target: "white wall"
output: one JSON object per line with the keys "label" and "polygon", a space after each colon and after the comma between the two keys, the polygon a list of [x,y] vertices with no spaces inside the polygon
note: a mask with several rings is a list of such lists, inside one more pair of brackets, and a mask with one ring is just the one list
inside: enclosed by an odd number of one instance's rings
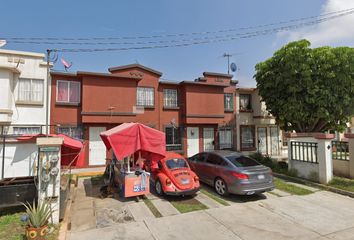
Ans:
{"label": "white wall", "polygon": [[[7,85],[1,84],[0,93],[0,102],[8,102],[8,106],[13,112],[10,124],[13,125],[44,125],[46,122],[46,107],[47,71],[44,54],[16,51],[6,50],[0,49],[0,81],[5,83],[7,81]],[[16,100],[18,96],[18,79],[20,78],[43,79],[44,83],[43,92],[43,104],[39,105],[32,105],[16,104]],[[13,73],[8,69],[15,69],[20,73]],[[8,91],[8,94],[1,94],[5,91]],[[5,79],[6,73],[9,77]],[[9,132],[11,134],[11,128]],[[1,125],[1,118],[0,123]]]}
{"label": "white wall", "polygon": [[[37,163],[38,150],[38,146],[34,143],[5,143],[5,153],[4,176],[5,178],[14,177],[27,176],[31,176],[35,175],[35,166]],[[3,151],[3,147],[4,146],[0,145],[0,177],[1,179],[2,161]]]}

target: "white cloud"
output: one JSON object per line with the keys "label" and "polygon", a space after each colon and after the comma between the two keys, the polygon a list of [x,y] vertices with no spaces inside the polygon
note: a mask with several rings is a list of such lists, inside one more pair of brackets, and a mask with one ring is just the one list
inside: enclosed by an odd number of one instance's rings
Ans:
{"label": "white cloud", "polygon": [[[312,44],[314,46],[324,45],[339,44],[342,42],[354,42],[354,14],[351,14],[325,22],[320,23],[314,27],[301,29],[292,32],[279,34],[278,37],[284,39],[284,37],[289,41],[297,40],[305,38],[309,40]],[[340,11],[345,9],[354,8],[354,0],[327,0],[325,4],[322,7],[321,14],[331,12]]]}

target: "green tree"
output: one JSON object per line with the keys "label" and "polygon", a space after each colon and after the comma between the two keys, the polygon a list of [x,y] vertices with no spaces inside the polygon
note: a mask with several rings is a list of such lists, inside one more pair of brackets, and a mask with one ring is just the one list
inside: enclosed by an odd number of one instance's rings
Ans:
{"label": "green tree", "polygon": [[320,132],[328,130],[343,130],[354,114],[354,49],[347,47],[328,47],[310,48],[310,42],[306,40],[300,40],[285,45],[280,50],[276,51],[272,57],[265,61],[257,64],[255,77],[261,98],[266,103],[267,109],[276,119],[278,124],[285,130],[294,130],[298,132]]}

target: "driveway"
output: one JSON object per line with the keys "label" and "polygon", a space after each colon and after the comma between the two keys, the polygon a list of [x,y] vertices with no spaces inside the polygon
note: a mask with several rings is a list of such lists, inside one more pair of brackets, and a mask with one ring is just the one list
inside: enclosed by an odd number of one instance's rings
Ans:
{"label": "driveway", "polygon": [[[354,239],[354,199],[326,191],[318,191],[312,194],[304,196],[298,196],[290,195],[279,197],[269,194],[262,195],[258,198],[253,198],[249,201],[234,202],[229,206],[214,205],[217,207],[183,214],[172,213],[162,217],[156,218],[146,210],[144,203],[118,202],[114,199],[108,200],[110,205],[117,209],[122,208],[128,204],[126,210],[131,208],[136,210],[125,214],[128,220],[133,219],[132,221],[111,222],[107,224],[98,225],[97,217],[104,208],[99,208],[106,200],[91,199],[89,205],[93,203],[94,209],[90,209],[91,219],[86,215],[84,221],[87,227],[71,229],[66,238],[71,240],[82,239],[145,239],[164,240],[177,239],[190,240],[243,239],[319,239]],[[85,209],[85,201],[81,202],[81,210]],[[72,211],[74,215],[80,208]],[[92,216],[96,217],[96,220],[92,220]]]}

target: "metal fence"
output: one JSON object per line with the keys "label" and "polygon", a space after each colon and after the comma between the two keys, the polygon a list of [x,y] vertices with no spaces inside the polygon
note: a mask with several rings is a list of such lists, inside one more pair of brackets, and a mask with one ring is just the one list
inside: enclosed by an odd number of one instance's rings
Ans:
{"label": "metal fence", "polygon": [[291,160],[306,162],[313,163],[318,163],[318,156],[317,154],[318,144],[313,142],[307,142],[291,141],[290,144],[291,156]]}
{"label": "metal fence", "polygon": [[340,160],[349,161],[349,144],[348,142],[338,141],[332,141],[332,159]]}

